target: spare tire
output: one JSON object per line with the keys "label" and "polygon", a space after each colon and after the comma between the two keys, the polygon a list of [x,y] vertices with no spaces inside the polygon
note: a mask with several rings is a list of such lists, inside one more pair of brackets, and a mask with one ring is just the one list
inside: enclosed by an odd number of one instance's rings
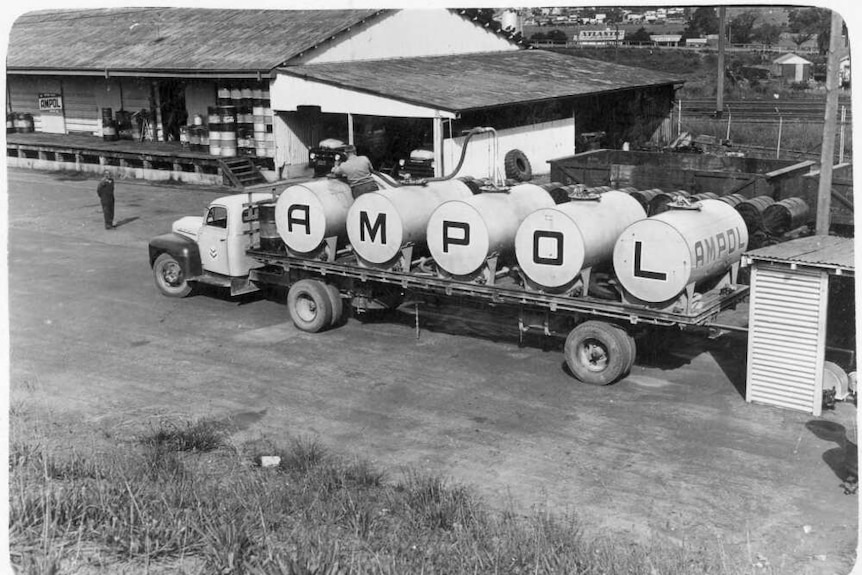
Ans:
{"label": "spare tire", "polygon": [[528,159],[524,153],[517,149],[513,149],[506,154],[504,160],[504,165],[506,178],[512,179],[521,182],[532,180],[532,174],[531,165]]}

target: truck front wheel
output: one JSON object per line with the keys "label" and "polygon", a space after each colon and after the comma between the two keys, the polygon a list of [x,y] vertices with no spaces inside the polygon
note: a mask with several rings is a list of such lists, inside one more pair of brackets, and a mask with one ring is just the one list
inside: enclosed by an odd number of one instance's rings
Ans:
{"label": "truck front wheel", "polygon": [[607,385],[616,381],[626,374],[632,366],[634,350],[627,332],[617,325],[599,321],[586,321],[573,329],[568,336],[565,345],[565,355],[567,364],[573,375],[582,382],[593,385]]}
{"label": "truck front wheel", "polygon": [[168,253],[163,253],[157,257],[153,265],[153,269],[155,284],[161,293],[169,297],[175,297],[180,298],[188,296],[192,291],[192,286],[186,279],[184,270],[177,260]]}
{"label": "truck front wheel", "polygon": [[312,333],[318,332],[332,325],[333,315],[332,300],[326,284],[317,280],[305,279],[297,282],[290,287],[287,299],[287,305],[294,324],[300,330]]}

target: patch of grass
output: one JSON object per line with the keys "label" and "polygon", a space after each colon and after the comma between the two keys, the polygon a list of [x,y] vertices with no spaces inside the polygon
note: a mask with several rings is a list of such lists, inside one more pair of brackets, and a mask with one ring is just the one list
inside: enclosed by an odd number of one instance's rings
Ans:
{"label": "patch of grass", "polygon": [[177,423],[168,421],[163,421],[149,433],[140,438],[142,444],[162,448],[169,451],[185,451],[208,452],[224,447],[227,436],[227,426],[224,422],[208,419],[202,419],[197,421]]}
{"label": "patch of grass", "polygon": [[[171,567],[193,558],[200,564],[199,573],[270,575],[325,573],[387,574],[418,573],[472,574],[481,573],[622,573],[641,574],[738,573],[718,560],[716,551],[657,545],[644,547],[617,541],[587,540],[583,526],[572,516],[538,512],[527,516],[491,510],[469,487],[451,484],[438,475],[408,470],[393,482],[366,462],[341,460],[312,439],[297,439],[283,449],[270,442],[255,442],[233,449],[217,427],[198,423],[162,425],[142,441],[109,453],[56,455],[20,440],[10,461],[10,533],[13,561],[25,573],[63,572],[70,557],[96,552],[144,571],[157,562]],[[248,464],[264,454],[282,457],[279,466],[263,467]]]}

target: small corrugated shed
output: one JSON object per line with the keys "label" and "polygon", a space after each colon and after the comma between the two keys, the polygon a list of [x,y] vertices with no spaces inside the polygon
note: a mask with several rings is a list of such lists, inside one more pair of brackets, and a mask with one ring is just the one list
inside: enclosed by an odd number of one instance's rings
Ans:
{"label": "small corrugated shed", "polygon": [[765,262],[786,264],[790,267],[797,267],[801,266],[827,270],[837,275],[854,275],[854,239],[832,236],[810,236],[789,241],[762,248],[749,252],[745,256],[748,263],[759,262]]}
{"label": "small corrugated shed", "polygon": [[792,53],[788,53],[780,56],[773,60],[773,73],[784,78],[785,80],[797,82],[802,82],[810,80],[813,63],[805,58]]}
{"label": "small corrugated shed", "polygon": [[257,71],[266,73],[301,53],[336,38],[341,33],[385,13],[379,10],[225,10],[182,8],[129,8],[36,11],[21,15],[11,28],[6,72],[15,73],[132,73],[140,76],[149,73],[195,73],[200,74],[229,72],[246,73]]}
{"label": "small corrugated shed", "polygon": [[816,415],[821,414],[830,275],[854,276],[854,239],[829,236],[811,236],[748,252],[743,259],[752,266],[750,300],[746,401],[804,411]]}
{"label": "small corrugated shed", "polygon": [[[586,95],[596,96],[617,91],[650,86],[681,84],[684,80],[662,73],[541,50],[514,51],[386,60],[312,65],[280,68],[277,72],[300,81],[320,83],[344,89],[344,97],[349,97],[349,92],[358,92],[455,113],[492,107]],[[295,109],[296,103],[289,102],[291,90],[285,90],[279,109]]]}

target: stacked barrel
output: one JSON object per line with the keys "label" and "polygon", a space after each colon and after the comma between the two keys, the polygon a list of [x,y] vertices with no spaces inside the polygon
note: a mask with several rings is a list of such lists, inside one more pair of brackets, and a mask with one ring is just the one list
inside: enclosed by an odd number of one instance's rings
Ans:
{"label": "stacked barrel", "polygon": [[270,105],[270,93],[268,88],[252,88],[252,120],[253,140],[257,157],[274,158],[275,154],[275,145],[273,131],[273,117]]}

